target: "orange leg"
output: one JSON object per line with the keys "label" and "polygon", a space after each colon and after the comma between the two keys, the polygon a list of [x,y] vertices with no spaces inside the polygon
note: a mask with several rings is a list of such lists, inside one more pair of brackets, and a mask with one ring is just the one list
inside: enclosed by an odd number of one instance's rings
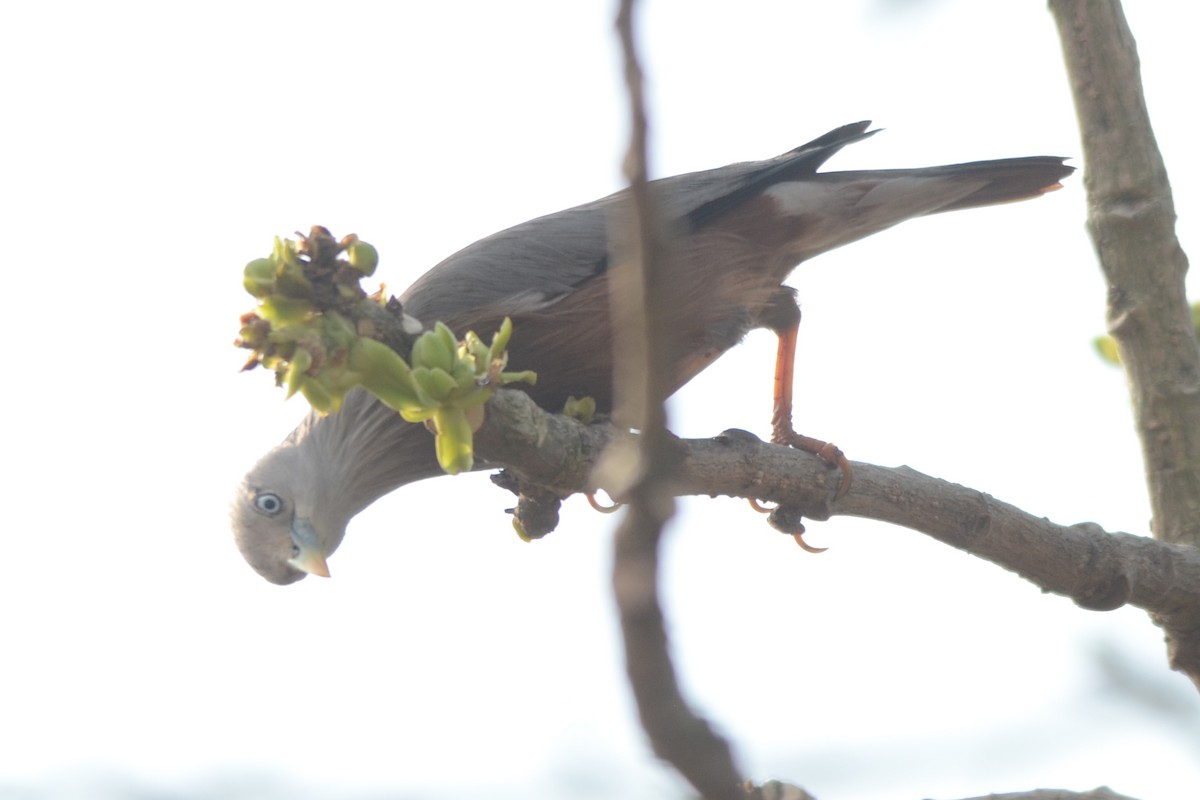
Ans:
{"label": "orange leg", "polygon": [[852,468],[841,450],[831,443],[796,433],[792,425],[793,394],[795,358],[798,334],[798,323],[779,333],[779,340],[774,381],[774,402],[772,418],[772,443],[788,445],[817,455],[831,465],[840,468],[842,479],[835,497],[841,498],[848,490],[852,480]]}
{"label": "orange leg", "polygon": [[[798,320],[777,334],[779,339],[774,380],[774,401],[772,419],[772,442],[798,448],[816,454],[832,466],[838,467],[843,474],[836,497],[844,496],[851,483],[852,470],[849,463],[840,449],[830,443],[796,433],[793,428],[792,419],[795,356],[798,336]],[[797,518],[786,524],[797,544],[808,552],[819,553],[826,549],[810,546],[803,539],[804,527]],[[756,500],[751,499],[751,504],[756,510],[766,514],[781,511],[765,507]],[[783,520],[777,520],[773,522],[777,527]]]}

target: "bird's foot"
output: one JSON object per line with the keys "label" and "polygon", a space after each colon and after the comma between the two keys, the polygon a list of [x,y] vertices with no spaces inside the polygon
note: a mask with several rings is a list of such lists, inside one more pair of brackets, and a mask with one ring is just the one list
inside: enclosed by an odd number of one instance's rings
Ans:
{"label": "bird's foot", "polygon": [[606,506],[599,501],[594,493],[584,493],[589,504],[595,511],[606,514],[610,514],[615,512],[620,509],[622,504],[615,502],[610,505]]}
{"label": "bird's foot", "polygon": [[751,498],[748,501],[753,508],[760,513],[769,514],[768,523],[777,530],[789,534],[800,547],[807,552],[814,553],[824,552],[827,548],[809,545],[804,539],[805,527],[802,523],[799,509],[792,507],[780,505],[771,507],[765,506],[757,499]]}
{"label": "bird's foot", "polygon": [[[837,467],[841,472],[842,478],[834,498],[839,498],[845,495],[852,483],[852,468],[844,453],[834,444],[796,433],[789,424],[775,424],[773,428],[772,443],[794,447],[814,454],[823,459],[831,467]],[[804,541],[805,529],[798,509],[786,506],[766,507],[757,500],[751,499],[750,504],[758,512],[771,514],[767,522],[782,532],[792,535],[797,544],[807,552],[818,553],[828,549],[811,546]]]}
{"label": "bird's foot", "polygon": [[846,494],[852,482],[852,468],[844,453],[834,444],[796,433],[790,426],[776,426],[772,436],[771,443],[789,446],[809,452],[823,459],[829,466],[839,468],[842,477],[834,499],[838,499]]}

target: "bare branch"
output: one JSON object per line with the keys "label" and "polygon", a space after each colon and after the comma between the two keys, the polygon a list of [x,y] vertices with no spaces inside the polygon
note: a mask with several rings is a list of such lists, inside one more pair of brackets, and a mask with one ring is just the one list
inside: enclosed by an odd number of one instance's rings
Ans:
{"label": "bare branch", "polygon": [[[798,450],[764,443],[748,432],[734,430],[710,439],[672,440],[677,457],[668,489],[675,495],[722,495],[769,500],[800,509],[806,518],[821,520],[837,515],[859,516],[894,523],[920,532],[1013,571],[1048,592],[1068,596],[1085,609],[1111,610],[1127,603],[1151,612],[1172,638],[1172,664],[1200,685],[1200,550],[1124,533],[1108,533],[1092,522],[1065,526],[1034,516],[979,491],[927,476],[906,467],[886,468],[854,461],[855,482],[846,496],[834,501],[839,476],[821,459]],[[590,477],[598,454],[619,435],[608,425],[585,426],[569,418],[547,414],[520,392],[504,390],[489,402],[487,420],[477,435],[477,453],[493,464],[504,464],[530,482],[562,496],[604,487],[623,500],[620,487]]]}
{"label": "bare branch", "polygon": [[1139,62],[1134,42],[1118,0],[1051,0],[1050,6],[1058,25],[1080,124],[1086,163],[1085,181],[1089,200],[1089,227],[1109,288],[1108,323],[1128,375],[1145,462],[1156,537],[1168,542],[1200,544],[1200,350],[1195,337],[1184,285],[1188,261],[1174,234],[1175,212],[1166,171],[1151,127],[1141,84]]}

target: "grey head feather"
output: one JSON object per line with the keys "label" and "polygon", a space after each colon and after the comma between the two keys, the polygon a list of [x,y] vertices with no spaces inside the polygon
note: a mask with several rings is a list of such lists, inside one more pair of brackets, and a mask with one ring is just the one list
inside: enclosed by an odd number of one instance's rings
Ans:
{"label": "grey head feather", "polygon": [[402,485],[440,473],[433,454],[433,439],[423,427],[404,422],[395,411],[387,408],[361,389],[349,392],[340,411],[323,417],[312,413],[279,445],[264,456],[245,477],[235,497],[231,515],[236,543],[249,564],[269,581],[285,585],[305,576],[293,563],[297,522],[306,522],[312,526],[321,555],[326,558],[341,544],[349,520],[372,502]]}

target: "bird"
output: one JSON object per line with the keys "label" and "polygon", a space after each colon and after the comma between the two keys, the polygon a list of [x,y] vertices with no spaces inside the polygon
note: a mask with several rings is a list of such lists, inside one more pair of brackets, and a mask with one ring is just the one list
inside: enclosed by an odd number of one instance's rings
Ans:
{"label": "bird", "polygon": [[[655,309],[674,334],[667,345],[672,393],[756,328],[768,328],[778,335],[772,441],[800,446],[844,467],[843,492],[849,476],[849,465],[836,447],[791,431],[791,399],[799,309],[794,290],[783,283],[800,262],[910,219],[930,214],[1034,198],[1058,188],[1073,169],[1059,156],[1032,156],[909,169],[818,172],[819,168],[842,148],[878,133],[866,121],[840,127],[777,157],[658,179],[651,183],[652,195],[675,238],[665,277],[679,291],[671,308]],[[496,330],[506,316],[514,321],[509,363],[538,373],[537,385],[524,389],[544,408],[558,411],[569,396],[592,396],[601,412],[612,411],[614,358],[608,306],[608,277],[614,268],[609,243],[609,221],[627,203],[627,189],[595,201],[518,224],[465,247],[420,276],[399,298],[405,312],[428,326],[440,320],[456,332]],[[354,389],[335,414],[311,414],[248,472],[236,491],[231,514],[235,543],[252,568],[273,584],[290,584],[310,574],[329,577],[328,558],[343,540],[348,522],[374,501],[404,485],[440,474],[432,437],[423,426],[409,423],[360,389]]]}

